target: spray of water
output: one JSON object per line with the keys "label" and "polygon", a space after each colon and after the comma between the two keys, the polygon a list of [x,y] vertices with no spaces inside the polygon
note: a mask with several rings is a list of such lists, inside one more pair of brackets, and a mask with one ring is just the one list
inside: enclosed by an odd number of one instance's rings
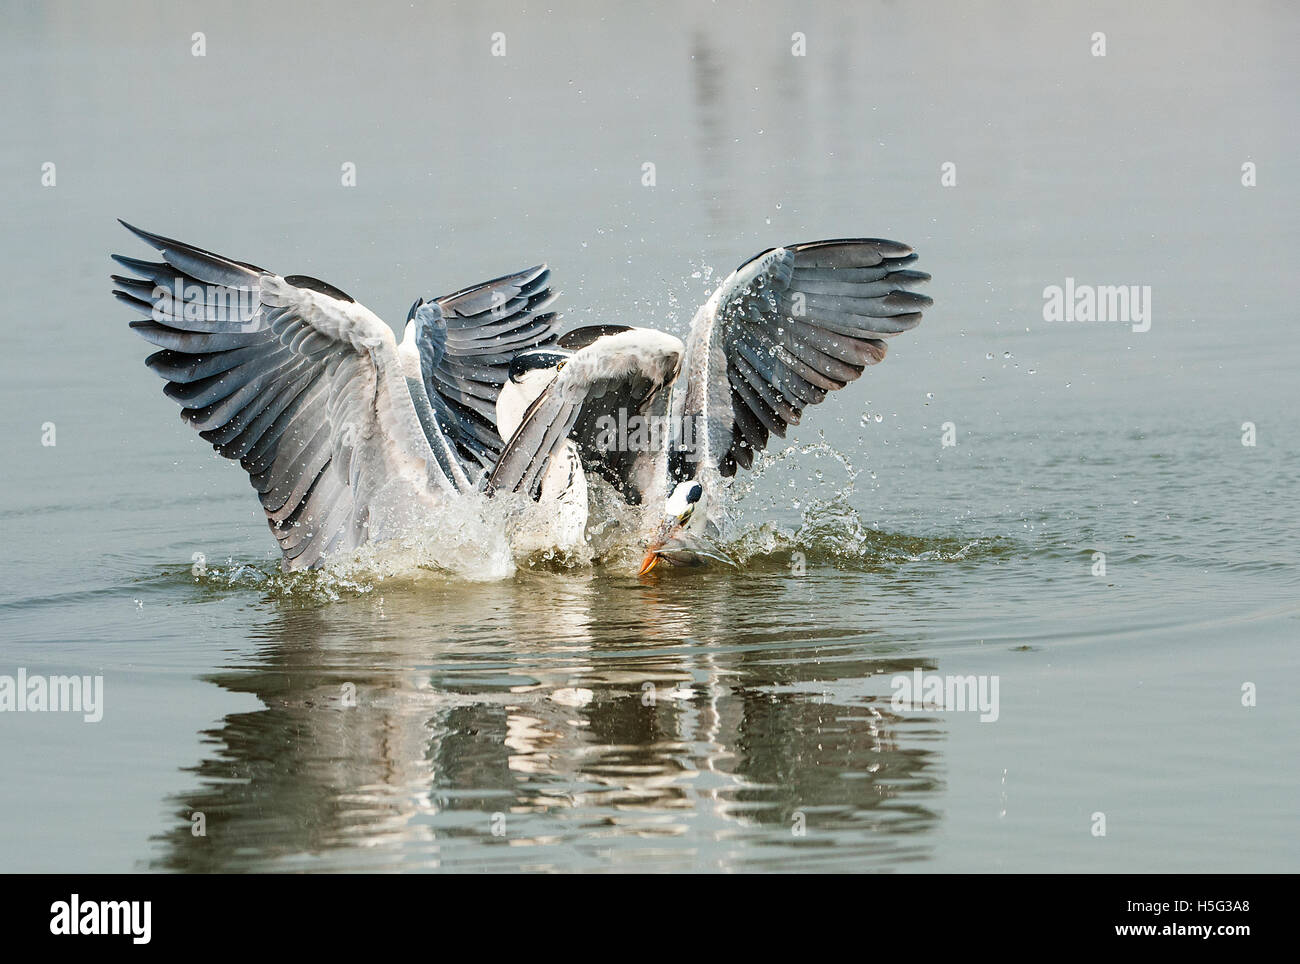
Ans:
{"label": "spray of water", "polygon": [[[642,506],[628,506],[611,486],[595,477],[589,479],[590,517],[585,544],[562,549],[538,541],[538,534],[546,532],[546,507],[519,496],[468,496],[430,511],[393,538],[332,558],[322,570],[286,574],[238,564],[211,567],[194,578],[211,589],[258,587],[272,596],[333,599],[371,591],[386,581],[430,572],[445,580],[492,581],[510,578],[520,569],[560,572],[586,568],[626,577],[641,561],[648,536],[659,521],[662,499],[648,498]],[[912,536],[878,531],[867,526],[853,503],[861,472],[846,455],[822,440],[761,454],[752,471],[728,484],[712,487],[711,517],[717,528],[713,541],[719,560],[744,568],[785,561],[797,551],[813,562],[867,569],[920,561],[960,561],[997,548],[991,541]],[[788,516],[793,507],[798,521],[776,522],[773,517]]]}

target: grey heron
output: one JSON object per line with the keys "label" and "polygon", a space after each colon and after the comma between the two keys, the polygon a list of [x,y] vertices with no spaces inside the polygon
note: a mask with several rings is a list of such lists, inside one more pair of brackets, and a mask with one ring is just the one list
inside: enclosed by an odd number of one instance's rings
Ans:
{"label": "grey heron", "polygon": [[121,223],[162,255],[159,263],[114,254],[113,259],[132,275],[113,275],[116,297],[146,317],[130,324],[158,349],[145,363],[167,381],[164,393],[181,406],[181,414],[220,455],[241,463],[257,492],[287,571],[315,567],[329,555],[402,534],[421,511],[478,490],[505,445],[497,424],[499,396],[516,354],[556,342],[559,317],[545,310],[553,300],[545,264],[412,305],[401,343],[379,317],[337,287],[307,276],[279,274]]}
{"label": "grey heron", "polygon": [[572,353],[555,359],[550,380],[534,397],[491,472],[488,490],[537,493],[555,455],[575,449],[584,469],[606,478],[630,504],[652,499],[663,508],[639,571],[647,574],[662,560],[679,565],[716,555],[707,537],[716,490],[765,448],[772,433],[784,438],[788,426],[799,423],[806,406],[816,404],[886,356],[886,339],[915,327],[932,299],[911,290],[931,277],[910,267],[918,256],[907,245],[880,239],[838,239],[801,243],[765,250],[728,275],[694,316],[686,342],[654,329],[615,325],[578,329],[559,338],[558,346]]}
{"label": "grey heron", "polygon": [[146,360],[190,424],[224,457],[239,461],[250,477],[288,570],[315,567],[332,554],[402,535],[422,512],[475,492],[517,492],[539,501],[547,521],[524,548],[576,548],[587,529],[587,475],[601,476],[630,504],[662,506],[640,572],[718,555],[709,538],[717,490],[813,405],[885,357],[886,339],[916,326],[931,299],[910,290],[930,277],[909,267],[917,258],[908,246],[875,238],[819,241],[767,249],[727,277],[694,316],[686,342],[656,329],[613,324],[581,327],[560,335],[545,264],[412,305],[400,343],[388,325],[346,293],[308,275],[281,275],[122,223],[162,255],[161,263],[113,255],[132,276],[113,275],[115,296],[145,316],[131,327],[160,349]]}

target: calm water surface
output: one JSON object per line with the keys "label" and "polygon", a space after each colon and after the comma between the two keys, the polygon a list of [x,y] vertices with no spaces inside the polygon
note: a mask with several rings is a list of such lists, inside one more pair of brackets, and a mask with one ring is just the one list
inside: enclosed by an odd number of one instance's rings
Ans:
{"label": "calm water surface", "polygon": [[[860,4],[838,15],[794,5],[527,8],[498,5],[235,5],[236,15],[128,2],[90,11],[69,3],[8,8],[0,36],[2,241],[0,672],[103,674],[106,707],[98,725],[64,714],[0,714],[0,870],[947,870],[1298,870],[1300,611],[1295,274],[1300,248],[1295,9],[1274,3],[1207,4],[1167,8]],[[902,239],[919,250],[937,304],[882,364],[814,410],[736,495],[735,570],[662,571],[638,580],[623,555],[593,567],[543,564],[498,582],[454,578],[427,568],[284,578],[247,479],[181,424],[109,291],[110,250],[143,256],[116,216],[248,261],[328,279],[395,323],[413,300],[548,260],[569,321],[646,323],[681,333],[719,275],[771,244],[860,233]],[[1043,322],[1043,287],[1078,282],[1152,286],[1152,328]],[[893,709],[891,679],[914,671],[998,678],[999,715]],[[1107,32],[1107,57],[1090,56],[1093,32]],[[506,33],[507,57],[489,55],[494,31]],[[807,35],[807,57],[790,56],[793,32]],[[1258,165],[1258,187],[1241,186],[1244,162]],[[342,164],[356,164],[357,187],[340,186]],[[206,57],[191,56],[193,32],[206,32]],[[940,186],[942,163],[956,164],[956,186]]]}

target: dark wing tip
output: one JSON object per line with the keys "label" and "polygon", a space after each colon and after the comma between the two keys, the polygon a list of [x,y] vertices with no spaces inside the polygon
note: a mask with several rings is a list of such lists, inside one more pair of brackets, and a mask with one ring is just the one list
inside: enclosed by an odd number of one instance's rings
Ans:
{"label": "dark wing tip", "polygon": [[312,277],[303,275],[290,275],[284,277],[284,281],[296,287],[307,290],[311,290],[350,303],[356,303],[352,297],[338,288],[328,283]]}
{"label": "dark wing tip", "polygon": [[119,218],[119,223],[140,239],[166,256],[166,251],[170,251],[203,259],[210,259],[222,265],[239,267],[259,274],[266,270],[250,262],[238,261],[191,244],[143,230]]}
{"label": "dark wing tip", "polygon": [[897,289],[888,294],[883,300],[884,305],[892,309],[897,308],[908,310],[917,310],[930,307],[935,303],[931,297],[915,292]]}
{"label": "dark wing tip", "polygon": [[174,243],[167,239],[144,230],[133,225],[118,217],[118,222],[125,228],[134,235],[156,249],[161,250],[169,243]]}
{"label": "dark wing tip", "polygon": [[838,239],[827,239],[788,245],[787,249],[801,252],[830,247],[870,246],[878,251],[882,256],[891,258],[904,257],[915,252],[911,245],[887,239],[875,238],[840,238]]}
{"label": "dark wing tip", "polygon": [[612,324],[602,324],[576,328],[569,331],[560,336],[557,342],[558,346],[565,349],[576,350],[587,347],[602,337],[632,331],[632,326]]}

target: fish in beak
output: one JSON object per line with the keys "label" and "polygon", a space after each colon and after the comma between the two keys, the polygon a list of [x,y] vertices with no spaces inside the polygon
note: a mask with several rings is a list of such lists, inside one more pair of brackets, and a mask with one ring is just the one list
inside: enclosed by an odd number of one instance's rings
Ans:
{"label": "fish in beak", "polygon": [[656,537],[651,541],[638,573],[645,576],[663,561],[675,566],[693,564],[709,558],[736,565],[718,546],[702,534],[705,524],[703,511],[696,512],[703,504],[704,489],[702,483],[693,480],[677,484],[667,501],[666,512]]}
{"label": "fish in beak", "polygon": [[735,567],[736,563],[712,539],[689,532],[674,519],[671,526],[665,526],[666,532],[651,542],[638,572],[639,576],[646,575],[663,561],[674,567],[699,564],[711,559]]}
{"label": "fish in beak", "polygon": [[670,554],[676,550],[687,548],[679,536],[684,535],[684,525],[678,516],[671,516],[664,521],[656,538],[651,541],[638,573],[641,576],[648,574],[662,561],[667,558],[670,564],[678,564]]}

